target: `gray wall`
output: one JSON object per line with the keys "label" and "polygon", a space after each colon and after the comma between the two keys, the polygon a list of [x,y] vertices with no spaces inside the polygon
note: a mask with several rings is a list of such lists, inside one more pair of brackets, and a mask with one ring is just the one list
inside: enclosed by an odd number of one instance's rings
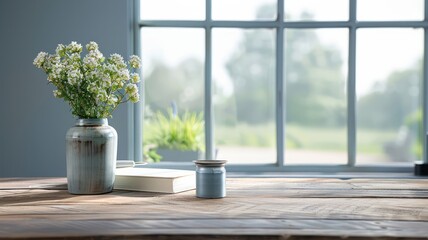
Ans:
{"label": "gray wall", "polygon": [[[127,12],[130,1],[106,0],[36,0],[32,1],[16,0],[0,0],[0,106],[1,110],[0,123],[0,177],[45,176],[66,176],[65,157],[65,132],[74,124],[75,120],[69,111],[68,105],[52,95],[53,86],[47,84],[46,75],[31,64],[39,51],[54,53],[57,43],[69,44],[72,40],[84,44],[92,40],[98,42],[101,51],[107,56],[116,52],[125,57],[128,55],[130,22]],[[127,106],[123,105],[117,110],[109,121],[119,134],[119,140],[118,159],[127,159],[128,133],[127,125],[128,119]]]}

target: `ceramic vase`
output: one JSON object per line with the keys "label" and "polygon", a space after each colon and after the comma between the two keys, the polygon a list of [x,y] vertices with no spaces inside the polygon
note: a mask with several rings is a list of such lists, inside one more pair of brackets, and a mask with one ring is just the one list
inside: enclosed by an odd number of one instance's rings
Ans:
{"label": "ceramic vase", "polygon": [[101,194],[111,192],[113,188],[115,176],[115,170],[117,154],[117,133],[113,127],[109,126],[106,118],[100,119],[78,119],[75,125],[67,131],[66,138],[66,157],[67,171],[68,191],[72,194]]}

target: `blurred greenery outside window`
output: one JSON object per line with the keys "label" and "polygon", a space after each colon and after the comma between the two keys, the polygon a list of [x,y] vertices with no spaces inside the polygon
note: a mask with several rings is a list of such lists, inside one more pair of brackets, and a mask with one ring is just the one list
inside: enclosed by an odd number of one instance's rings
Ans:
{"label": "blurred greenery outside window", "polygon": [[[212,21],[231,23],[232,27],[214,26],[211,31],[211,69],[214,145],[218,159],[228,159],[231,163],[242,164],[276,163],[276,115],[277,102],[276,89],[277,37],[278,29],[277,25],[261,27],[256,23],[276,23],[278,7],[284,5],[284,22],[313,24],[314,27],[284,26],[283,45],[283,75],[285,111],[284,127],[285,131],[284,164],[347,164],[348,141],[347,128],[356,128],[356,164],[379,164],[408,163],[422,158],[422,138],[423,29],[408,27],[359,27],[356,31],[356,66],[348,66],[350,27],[330,26],[317,28],[318,23],[333,21],[346,23],[349,19],[349,0],[284,0],[283,5],[271,0],[212,0],[211,11]],[[147,148],[159,143],[159,116],[184,118],[189,115],[199,116],[198,128],[203,127],[205,78],[206,65],[205,60],[205,0],[186,0],[179,4],[172,0],[141,0],[141,43],[145,92],[144,144]],[[387,2],[380,0],[357,0],[357,21],[399,22],[423,20],[424,0],[403,1],[395,0]],[[348,68],[355,68],[355,103],[356,117],[354,126],[348,126]],[[199,130],[197,146],[205,146],[204,132]],[[389,3],[390,9],[382,15],[378,8]],[[201,26],[191,26],[195,22],[201,22]],[[168,22],[157,25],[159,19]],[[175,5],[170,9],[166,9],[168,5]]]}

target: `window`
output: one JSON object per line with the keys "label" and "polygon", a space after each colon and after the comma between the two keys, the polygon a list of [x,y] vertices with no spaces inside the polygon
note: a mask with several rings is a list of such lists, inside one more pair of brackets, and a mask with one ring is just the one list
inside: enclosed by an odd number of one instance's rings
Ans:
{"label": "window", "polygon": [[[423,135],[427,93],[425,89],[428,81],[423,69],[427,68],[424,37],[428,27],[426,1],[422,0],[206,0],[140,0],[138,38],[142,53],[145,97],[144,138],[147,146],[155,113],[172,111],[179,116],[188,113],[202,114],[205,122],[203,141],[206,158],[228,159],[231,170],[258,171],[410,171],[414,160],[422,159],[424,152]],[[177,165],[177,163],[161,161],[163,165]],[[190,163],[179,166],[191,167]]]}

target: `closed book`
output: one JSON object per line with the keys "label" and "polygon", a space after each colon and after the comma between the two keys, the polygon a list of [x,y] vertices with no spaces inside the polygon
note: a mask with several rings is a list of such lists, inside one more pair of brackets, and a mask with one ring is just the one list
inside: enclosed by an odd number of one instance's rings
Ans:
{"label": "closed book", "polygon": [[142,191],[166,193],[176,193],[194,189],[196,188],[195,172],[186,170],[165,169],[147,168],[120,168],[116,170],[116,176],[114,186],[115,189],[125,190]]}

